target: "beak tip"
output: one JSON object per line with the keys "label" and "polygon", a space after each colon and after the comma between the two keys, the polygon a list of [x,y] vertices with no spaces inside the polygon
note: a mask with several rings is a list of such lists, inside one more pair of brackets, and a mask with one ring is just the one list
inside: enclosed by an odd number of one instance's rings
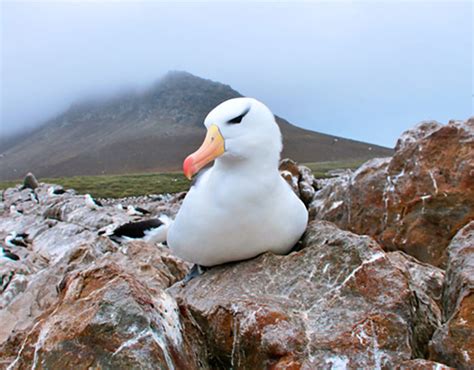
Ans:
{"label": "beak tip", "polygon": [[193,168],[194,162],[192,157],[190,156],[188,156],[183,163],[183,172],[185,176],[188,180],[191,180],[193,173]]}

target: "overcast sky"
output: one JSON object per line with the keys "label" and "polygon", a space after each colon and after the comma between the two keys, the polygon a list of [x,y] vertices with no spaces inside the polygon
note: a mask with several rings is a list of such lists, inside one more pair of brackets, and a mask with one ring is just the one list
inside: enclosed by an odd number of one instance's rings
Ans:
{"label": "overcast sky", "polygon": [[358,1],[297,3],[293,2],[267,3],[244,2],[220,3],[71,1],[67,2],[3,2],[1,6],[1,109],[0,135],[5,136],[39,123],[61,112],[75,101],[91,94],[107,94],[122,88],[147,86],[169,70],[186,70],[196,75],[229,84],[243,94],[261,99],[277,114],[300,126],[318,131],[393,147],[399,134],[421,120],[434,119],[446,123],[450,118],[465,119],[472,115],[473,8],[471,1],[457,2]]}

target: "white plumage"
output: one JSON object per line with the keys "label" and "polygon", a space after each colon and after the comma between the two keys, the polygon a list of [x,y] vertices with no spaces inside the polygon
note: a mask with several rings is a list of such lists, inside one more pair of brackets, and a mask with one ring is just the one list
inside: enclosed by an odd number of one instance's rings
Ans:
{"label": "white plumage", "polygon": [[[289,252],[302,235],[307,225],[308,215],[305,206],[280,175],[278,169],[280,154],[282,148],[281,133],[272,113],[265,105],[255,99],[245,98],[236,98],[222,103],[209,113],[204,122],[209,132],[219,132],[207,141],[212,147],[219,140],[223,140],[225,149],[217,154],[213,167],[202,175],[188,193],[177,215],[168,232],[168,245],[176,255],[188,261],[205,266],[210,266],[232,261],[247,259],[267,251],[282,254]],[[202,147],[185,160],[185,174],[191,168],[201,168],[203,162],[200,158],[204,155],[212,159],[207,149]]]}

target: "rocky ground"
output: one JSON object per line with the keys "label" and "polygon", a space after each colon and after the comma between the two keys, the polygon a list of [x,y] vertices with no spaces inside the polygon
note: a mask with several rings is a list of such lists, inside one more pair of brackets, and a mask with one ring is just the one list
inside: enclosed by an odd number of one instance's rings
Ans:
{"label": "rocky ground", "polygon": [[282,175],[307,205],[312,219],[301,241],[286,257],[267,253],[251,260],[215,267],[186,284],[180,282],[192,266],[173,256],[164,245],[135,241],[119,245],[97,232],[138,218],[114,207],[118,202],[150,209],[153,218],[165,213],[173,218],[185,194],[153,196],[104,201],[104,207],[94,210],[86,207],[84,197],[71,190],[62,195],[48,195],[49,184],[39,184],[34,200],[31,189],[11,188],[3,192],[0,207],[0,236],[2,240],[12,231],[29,233],[28,246],[14,249],[20,260],[0,259],[0,368],[65,369],[345,369],[473,369],[474,362],[474,119],[442,126],[434,122],[425,122],[402,134],[393,157],[368,161],[355,172],[345,171],[328,180],[315,180],[308,169],[289,160],[281,161]]}

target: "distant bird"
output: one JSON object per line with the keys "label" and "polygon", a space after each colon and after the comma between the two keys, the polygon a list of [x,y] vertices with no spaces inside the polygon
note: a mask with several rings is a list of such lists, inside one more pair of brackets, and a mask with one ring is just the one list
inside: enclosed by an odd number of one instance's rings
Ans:
{"label": "distant bird", "polygon": [[105,230],[98,233],[107,235],[112,240],[120,244],[120,243],[132,240],[143,240],[152,243],[162,243],[166,241],[167,231],[171,221],[167,215],[163,215],[156,219],[152,219],[136,222],[128,222],[114,229],[113,231],[109,230]]}
{"label": "distant bird", "polygon": [[18,233],[18,234],[14,231],[13,231],[5,238],[5,242],[8,247],[16,248],[17,247],[23,247],[27,248],[28,246],[28,240],[27,242],[28,234],[26,233]]}
{"label": "distant bird", "polygon": [[84,195],[86,206],[93,210],[96,210],[103,206],[101,202],[93,198],[92,198],[90,194],[85,194],[87,195]]}
{"label": "distant bird", "polygon": [[35,203],[39,203],[39,200],[37,195],[35,191],[33,189],[32,192],[30,194],[30,200]]}
{"label": "distant bird", "polygon": [[48,190],[48,195],[51,196],[62,195],[66,193],[66,191],[62,188],[49,187]]}
{"label": "distant bird", "polygon": [[280,175],[278,168],[282,143],[280,130],[271,111],[259,101],[249,98],[236,98],[223,102],[210,112],[204,122],[207,129],[207,134],[201,147],[185,159],[183,166],[185,176],[190,178],[211,161],[215,160],[213,167],[204,173],[187,194],[174,221],[170,226],[167,237],[168,246],[177,256],[201,266],[211,266],[233,261],[248,259],[267,251],[282,254],[288,253],[296,244],[306,229],[308,218],[306,207]]}
{"label": "distant bird", "polygon": [[22,210],[18,210],[16,206],[16,205],[12,204],[14,205],[11,205],[9,211],[10,209],[10,214],[15,215],[23,215],[24,213],[24,211]]}
{"label": "distant bird", "polygon": [[137,215],[141,216],[142,215],[146,215],[150,214],[150,211],[140,207],[136,207],[129,205],[128,204],[127,210],[127,214],[132,215]]}
{"label": "distant bird", "polygon": [[122,211],[127,211],[127,207],[124,206],[120,203],[119,203],[115,205],[115,208]]}
{"label": "distant bird", "polygon": [[14,260],[12,261],[17,261],[21,258],[19,256],[13,253],[8,249],[3,247],[0,247],[0,257],[7,259]]}
{"label": "distant bird", "polygon": [[125,211],[130,215],[132,216],[136,215],[141,216],[150,214],[151,212],[145,209],[140,207],[136,207],[129,205],[126,207],[120,203],[115,206],[115,207],[120,210]]}

